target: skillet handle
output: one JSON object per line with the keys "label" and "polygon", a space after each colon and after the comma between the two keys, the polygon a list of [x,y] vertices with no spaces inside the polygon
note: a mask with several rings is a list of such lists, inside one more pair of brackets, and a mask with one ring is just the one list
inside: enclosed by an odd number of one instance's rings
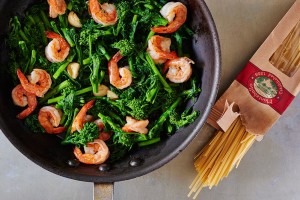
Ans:
{"label": "skillet handle", "polygon": [[94,183],[94,200],[113,200],[113,193],[114,187],[114,183]]}

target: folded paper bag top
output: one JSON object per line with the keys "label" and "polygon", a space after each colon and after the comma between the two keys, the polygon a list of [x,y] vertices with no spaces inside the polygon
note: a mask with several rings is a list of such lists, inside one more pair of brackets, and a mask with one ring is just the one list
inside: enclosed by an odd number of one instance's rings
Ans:
{"label": "folded paper bag top", "polygon": [[260,47],[249,61],[245,67],[225,92],[219,99],[214,106],[207,122],[217,129],[221,129],[225,131],[226,127],[234,121],[233,117],[237,117],[239,115],[226,114],[227,107],[233,103],[237,105],[242,122],[248,132],[257,135],[264,135],[280,117],[293,100],[295,96],[299,93],[300,87],[300,53],[300,0],[297,0],[287,13]]}

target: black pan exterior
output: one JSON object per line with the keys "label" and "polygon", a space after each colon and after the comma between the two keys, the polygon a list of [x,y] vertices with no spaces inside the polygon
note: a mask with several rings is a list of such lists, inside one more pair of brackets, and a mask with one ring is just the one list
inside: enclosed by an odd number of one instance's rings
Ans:
{"label": "black pan exterior", "polygon": [[[19,111],[13,104],[11,98],[11,91],[13,87],[9,75],[6,71],[8,58],[6,49],[4,45],[4,34],[7,30],[9,18],[16,14],[22,15],[24,11],[33,1],[23,1],[0,0],[0,12],[1,16],[0,25],[0,92],[0,126],[3,132],[13,145],[28,158],[40,166],[56,174],[72,179],[91,182],[113,182],[125,180],[137,177],[150,172],[164,165],[180,153],[196,136],[205,122],[216,98],[219,83],[221,66],[221,57],[219,41],[215,25],[211,15],[204,1],[200,0],[188,0],[185,2],[189,7],[189,22],[196,33],[193,40],[194,59],[196,63],[196,70],[201,78],[201,82],[202,92],[193,108],[201,112],[200,117],[192,124],[179,130],[172,136],[160,143],[134,152],[116,164],[107,172],[100,172],[97,166],[80,165],[79,167],[71,167],[66,163],[72,156],[72,147],[60,145],[60,138],[47,134],[35,134],[31,132],[25,127],[21,121],[16,119],[16,115]],[[128,164],[132,158],[139,158],[144,161],[140,166],[132,167]]]}

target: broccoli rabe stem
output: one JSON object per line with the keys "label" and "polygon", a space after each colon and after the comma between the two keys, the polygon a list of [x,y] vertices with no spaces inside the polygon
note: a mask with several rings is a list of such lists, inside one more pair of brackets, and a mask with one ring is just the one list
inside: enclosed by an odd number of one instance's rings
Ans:
{"label": "broccoli rabe stem", "polygon": [[154,62],[151,57],[147,52],[146,54],[146,59],[151,68],[155,75],[156,75],[160,78],[159,79],[164,87],[165,90],[170,93],[174,91],[172,89],[166,81],[162,76],[158,69],[157,68]]}
{"label": "broccoli rabe stem", "polygon": [[66,28],[68,24],[67,17],[64,16],[66,15],[58,15],[59,23],[60,23],[60,27],[65,28]]}
{"label": "broccoli rabe stem", "polygon": [[163,126],[164,123],[169,116],[172,111],[180,104],[183,99],[183,96],[179,96],[173,103],[159,118],[156,122],[155,124],[150,130],[148,134],[150,139],[151,139],[158,136],[157,135]]}
{"label": "broccoli rabe stem", "polygon": [[72,39],[67,30],[67,28],[61,28],[61,29],[63,33],[64,37],[68,43],[69,43],[70,47],[74,47],[75,45],[74,41]]}
{"label": "broccoli rabe stem", "polygon": [[50,25],[53,31],[61,35],[62,35],[57,26],[55,22],[56,21],[52,21],[51,20]]}
{"label": "broccoli rabe stem", "polygon": [[135,14],[133,17],[131,24],[132,28],[131,33],[130,31],[129,38],[132,43],[134,41],[134,37],[138,23],[137,19],[138,17],[139,16]]}
{"label": "broccoli rabe stem", "polygon": [[75,54],[71,55],[70,55],[65,62],[63,62],[54,74],[53,77],[55,79],[57,79],[66,68],[73,60],[75,56]]}
{"label": "broccoli rabe stem", "polygon": [[43,23],[39,17],[40,16],[34,15],[33,17],[40,31],[40,34],[42,38],[41,38],[42,40],[42,42],[45,46],[47,43],[47,39],[45,33],[44,35],[45,31],[46,31]]}
{"label": "broccoli rabe stem", "polygon": [[148,4],[144,4],[144,7],[148,9],[153,10],[154,8],[152,5]]}
{"label": "broccoli rabe stem", "polygon": [[22,56],[26,58],[28,57],[29,53],[29,51],[25,42],[23,41],[19,41],[19,47],[21,50]]}
{"label": "broccoli rabe stem", "polygon": [[61,30],[64,36],[64,37],[72,48],[73,46],[74,48],[75,44],[67,29],[68,24],[67,19],[65,16],[66,15],[59,15],[58,18],[60,24]]}
{"label": "broccoli rabe stem", "polygon": [[41,17],[46,29],[49,30],[51,27],[50,23],[46,14],[43,10],[40,10],[40,13]]}
{"label": "broccoli rabe stem", "polygon": [[71,85],[71,82],[68,80],[66,80],[64,81],[48,92],[47,93],[43,98],[40,98],[39,104],[41,104],[47,101],[48,99],[57,94],[63,89]]}
{"label": "broccoli rabe stem", "polygon": [[91,87],[84,88],[75,92],[75,96],[81,95],[92,91],[92,87],[90,86]]}
{"label": "broccoli rabe stem", "polygon": [[73,7],[72,3],[70,1],[67,5],[67,9],[71,11],[72,11]]}
{"label": "broccoli rabe stem", "polygon": [[103,45],[99,44],[97,45],[99,46],[97,46],[99,50],[104,56],[108,61],[112,58],[111,57],[107,52]]}
{"label": "broccoli rabe stem", "polygon": [[183,55],[182,42],[182,38],[178,32],[176,32],[175,34],[174,32],[174,37],[176,41],[177,45],[177,49],[178,57],[182,57]]}
{"label": "broccoli rabe stem", "polygon": [[28,64],[28,66],[26,66],[26,70],[23,71],[26,72],[27,72],[27,68],[29,73],[30,72],[32,71],[36,61],[36,53],[38,53],[34,50],[31,51],[31,56],[30,60]]}
{"label": "broccoli rabe stem", "polygon": [[[78,96],[92,91],[92,87],[91,86],[77,91],[75,91],[75,96]],[[48,99],[47,104],[51,104],[56,103],[61,100],[65,98],[65,96],[59,96],[54,98]]]}
{"label": "broccoli rabe stem", "polygon": [[112,121],[110,117],[106,116],[101,113],[98,113],[99,118],[105,123],[106,123],[110,126],[112,130],[116,132],[121,133],[127,134],[126,132],[122,131],[122,129],[117,125],[119,124],[117,124]]}
{"label": "broccoli rabe stem", "polygon": [[98,92],[99,76],[99,70],[101,62],[99,57],[98,55],[94,55],[93,57],[92,55],[93,66],[92,73],[90,75],[90,81],[93,89],[93,93],[97,93]]}
{"label": "broccoli rabe stem", "polygon": [[[66,123],[64,125],[65,127],[68,126],[67,133],[66,134],[66,138],[71,132],[72,126]],[[70,121],[74,121],[74,120],[77,115],[79,111],[79,109],[77,108],[75,108],[73,113],[72,120]],[[62,143],[63,145],[63,142]]]}
{"label": "broccoli rabe stem", "polygon": [[109,104],[114,108],[118,110],[123,114],[127,114],[125,113],[124,113],[122,108],[120,108],[120,105],[115,101],[113,101],[106,97],[100,97],[96,96],[93,98],[99,99],[101,101],[107,102]]}
{"label": "broccoli rabe stem", "polygon": [[150,31],[148,35],[144,45],[145,45],[146,48],[148,46],[148,42],[151,37],[155,35],[155,32],[151,31]]}
{"label": "broccoli rabe stem", "polygon": [[90,34],[88,38],[89,48],[89,57],[83,60],[83,64],[86,65],[90,63],[92,59],[92,39]]}
{"label": "broccoli rabe stem", "polygon": [[101,84],[103,80],[105,75],[105,71],[101,70],[100,73],[99,77],[98,84]]}
{"label": "broccoli rabe stem", "polygon": [[159,138],[155,138],[141,142],[138,143],[138,146],[141,147],[147,146],[150,145],[157,143],[161,141],[162,140],[158,137]]}
{"label": "broccoli rabe stem", "polygon": [[156,122],[154,126],[150,129],[149,134],[148,134],[150,139],[151,139],[158,136],[157,135],[162,127],[167,118],[170,116],[171,112],[173,112],[177,107],[179,105],[184,101],[193,97],[201,92],[201,89],[197,87],[196,83],[197,83],[196,79],[192,79],[191,82],[191,87],[193,88],[186,90],[185,89],[171,105],[159,118]]}
{"label": "broccoli rabe stem", "polygon": [[32,16],[33,15],[28,15],[27,17],[31,24],[32,25],[36,25],[36,23]]}
{"label": "broccoli rabe stem", "polygon": [[133,133],[128,133],[123,131],[117,123],[113,122],[111,118],[108,116],[103,115],[102,113],[98,113],[99,118],[102,120],[105,125],[105,128],[110,127],[113,132],[114,132],[114,136],[113,137],[114,143],[118,143],[123,145],[129,148],[131,148],[134,142],[133,137],[130,135]]}

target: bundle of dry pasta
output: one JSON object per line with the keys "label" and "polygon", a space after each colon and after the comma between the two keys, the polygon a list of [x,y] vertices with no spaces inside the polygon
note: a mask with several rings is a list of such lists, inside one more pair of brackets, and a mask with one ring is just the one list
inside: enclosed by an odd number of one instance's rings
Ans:
{"label": "bundle of dry pasta", "polygon": [[194,163],[198,174],[190,186],[191,191],[188,196],[194,195],[194,200],[204,186],[211,188],[216,185],[225,177],[230,173],[234,166],[238,166],[242,158],[255,141],[261,139],[281,116],[286,109],[300,90],[300,49],[300,0],[297,0],[288,12],[275,28],[271,34],[260,47],[230,86],[215,104],[209,117],[207,123],[219,130],[214,138],[206,145],[196,157]]}

